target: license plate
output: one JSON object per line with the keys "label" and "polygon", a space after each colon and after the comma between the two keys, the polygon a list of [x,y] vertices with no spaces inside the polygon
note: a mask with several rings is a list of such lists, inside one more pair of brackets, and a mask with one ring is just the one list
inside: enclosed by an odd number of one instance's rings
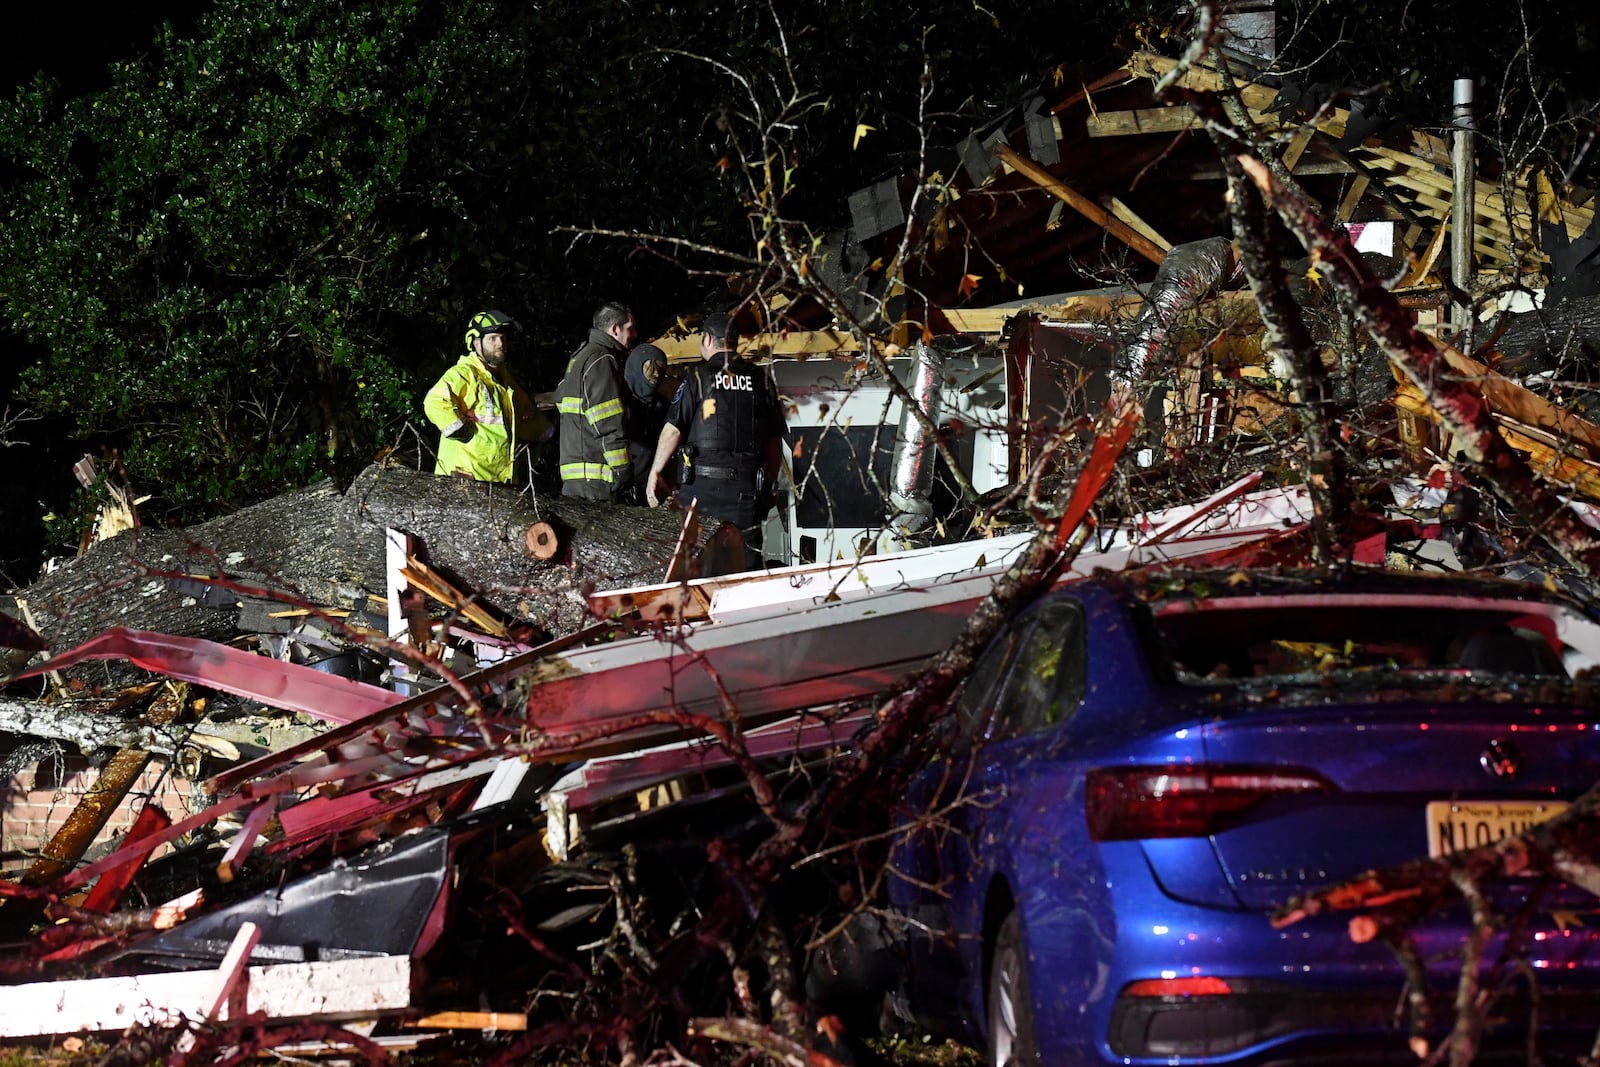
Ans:
{"label": "license plate", "polygon": [[1525,831],[1530,827],[1560,814],[1569,805],[1561,801],[1483,801],[1479,802],[1435,801],[1427,804],[1426,815],[1430,857],[1437,857],[1461,850],[1491,845]]}

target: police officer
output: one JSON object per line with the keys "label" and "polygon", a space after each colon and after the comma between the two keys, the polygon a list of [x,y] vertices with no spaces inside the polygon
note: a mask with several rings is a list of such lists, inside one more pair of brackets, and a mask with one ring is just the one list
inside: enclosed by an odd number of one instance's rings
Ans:
{"label": "police officer", "polygon": [[746,570],[761,567],[761,526],[770,509],[786,424],[773,380],[763,369],[737,354],[738,332],[730,316],[720,312],[709,315],[703,324],[701,348],[704,362],[689,371],[673,399],[660,434],[646,488],[647,501],[654,507],[665,494],[664,469],[676,450],[683,444],[682,480],[677,494],[681,502],[697,501],[701,514],[739,527],[745,538]]}

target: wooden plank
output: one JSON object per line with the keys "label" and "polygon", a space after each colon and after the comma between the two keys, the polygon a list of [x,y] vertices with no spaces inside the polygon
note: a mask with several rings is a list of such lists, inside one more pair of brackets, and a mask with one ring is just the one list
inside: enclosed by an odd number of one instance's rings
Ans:
{"label": "wooden plank", "polygon": [[1172,243],[1166,239],[1120,199],[1112,196],[1108,206],[1111,214],[1145,237],[1165,252],[1171,252]]}
{"label": "wooden plank", "polygon": [[1166,134],[1203,128],[1203,121],[1187,104],[1178,106],[1118,111],[1102,111],[1088,117],[1084,123],[1088,137],[1097,138],[1153,134]]}
{"label": "wooden plank", "polygon": [[1301,126],[1296,130],[1281,157],[1284,167],[1292,174],[1317,131],[1314,125],[1307,124]]}
{"label": "wooden plank", "polygon": [[1336,220],[1340,222],[1349,222],[1367,189],[1370,183],[1370,178],[1362,174],[1357,174],[1339,204],[1336,213]]}
{"label": "wooden plank", "polygon": [[237,872],[238,867],[249,854],[268,821],[277,809],[278,798],[274,795],[259,803],[249,814],[215,869],[219,879],[224,882],[231,882]]}
{"label": "wooden plank", "polygon": [[[999,334],[1013,316],[1025,311],[1035,313],[1047,321],[1071,323],[1098,323],[1129,319],[1138,315],[1145,306],[1145,298],[1136,293],[1129,294],[1072,296],[1050,304],[1031,305],[1021,308],[944,309],[945,317],[957,332],[976,334]],[[1254,306],[1253,295],[1244,289],[1220,294],[1202,305],[1202,309],[1216,309],[1219,314],[1231,316],[1249,312]]]}
{"label": "wooden plank", "polygon": [[[1551,443],[1544,434],[1496,414],[1495,420],[1503,438],[1512,449],[1525,455],[1530,465],[1541,477],[1571,492],[1600,501],[1600,466],[1575,455],[1569,447]],[[1437,421],[1437,415],[1419,391],[1408,383],[1401,383],[1394,395],[1395,406],[1402,414]]]}
{"label": "wooden plank", "polygon": [[[27,1037],[125,1030],[131,1026],[171,1027],[202,1016],[217,985],[217,971],[201,970],[8,986],[0,1003],[0,1037]],[[268,1020],[336,1021],[404,1011],[410,1006],[412,967],[409,957],[391,956],[248,968],[243,1010],[248,1014],[262,1013]],[[225,1004],[218,1019],[235,1019],[231,1004]]]}
{"label": "wooden plank", "polygon": [[1081,101],[1089,100],[1092,109],[1092,95],[1108,88],[1126,84],[1132,81],[1135,76],[1129,71],[1120,68],[1084,86],[1078,91],[1052,105],[1051,112],[1058,115]]}
{"label": "wooden plank", "polygon": [[[1294,173],[1297,178],[1351,173],[1357,169],[1342,157],[1302,159]],[[1199,181],[1214,181],[1226,179],[1227,173],[1218,165],[1198,165],[1184,175],[1188,180]]]}
{"label": "wooden plank", "polygon": [[[1157,81],[1177,66],[1178,60],[1148,52],[1140,52],[1129,58],[1128,69],[1134,73]],[[1217,92],[1225,91],[1230,87],[1218,72],[1205,66],[1194,65],[1179,79],[1178,85],[1202,91]],[[1278,92],[1270,87],[1247,82],[1235,82],[1240,95],[1249,111],[1266,114],[1276,101]],[[1349,111],[1343,108],[1329,108],[1319,114],[1318,128],[1337,139],[1343,136],[1349,119]]]}
{"label": "wooden plank", "polygon": [[[852,332],[840,330],[814,330],[757,333],[740,339],[739,351],[752,357],[767,357],[788,356],[802,358],[810,356],[860,352],[861,342]],[[692,363],[701,360],[700,334],[696,332],[683,336],[665,336],[654,339],[650,342],[660,348],[671,363]]]}
{"label": "wooden plank", "polygon": [[[1177,60],[1151,52],[1135,52],[1129,59],[1127,69],[1137,76],[1157,81],[1177,66]],[[1214,70],[1201,64],[1190,67],[1177,84],[1183,87],[1203,91],[1223,91],[1226,87],[1222,77]],[[1276,90],[1268,87],[1245,82],[1238,85],[1246,106],[1263,110],[1271,106],[1277,95]]]}
{"label": "wooden plank", "polygon": [[463,1029],[510,1032],[526,1031],[528,1023],[527,1015],[522,1013],[482,1011],[444,1011],[401,1023],[407,1029]]}
{"label": "wooden plank", "polygon": [[[1501,217],[1480,212],[1474,216],[1480,223],[1475,229],[1474,249],[1482,256],[1504,265],[1514,265],[1517,261],[1508,249],[1512,242],[1512,235]],[[1415,204],[1423,208],[1435,218],[1442,220],[1449,217],[1451,206],[1449,198],[1438,196],[1428,185],[1413,180],[1409,174],[1397,171],[1383,179],[1390,185],[1411,190]]]}
{"label": "wooden plank", "polygon": [[[1450,175],[1439,171],[1430,161],[1421,156],[1382,146],[1373,146],[1356,150],[1364,163],[1389,171],[1405,172],[1409,180],[1449,196],[1454,191]],[[1475,211],[1486,213],[1504,225],[1504,199],[1497,183],[1477,181],[1474,190]],[[1586,230],[1595,215],[1593,205],[1576,206],[1563,198],[1560,205],[1569,236],[1576,238]],[[1526,180],[1520,177],[1513,182],[1513,197],[1519,204],[1526,199]]]}
{"label": "wooden plank", "polygon": [[1560,408],[1467,356],[1452,349],[1445,349],[1444,354],[1449,365],[1479,390],[1494,412],[1582,447],[1594,458],[1600,459],[1600,427]]}
{"label": "wooden plank", "polygon": [[[1451,177],[1439,173],[1420,160],[1387,149],[1364,149],[1357,152],[1372,167],[1389,173],[1391,182],[1416,191],[1449,201],[1454,194]],[[1494,223],[1501,233],[1508,235],[1512,232],[1504,214],[1504,203],[1498,186],[1489,182],[1475,181],[1473,199],[1475,216]]]}
{"label": "wooden plank", "polygon": [[259,925],[253,922],[246,921],[241,924],[218,967],[213,985],[207,997],[206,1006],[202,1019],[212,1021],[222,1018],[223,1014],[235,1000],[232,994],[245,974],[249,958],[262,935]]}
{"label": "wooden plank", "polygon": [[[1099,112],[1085,118],[1085,132],[1091,138],[1102,138],[1157,134],[1170,134],[1203,128],[1203,120],[1187,105],[1180,104],[1176,106]],[[1273,113],[1246,109],[1251,121],[1266,129],[1278,129],[1281,120]]]}
{"label": "wooden plank", "polygon": [[994,151],[997,155],[1042,188],[1061,199],[1087,219],[1130,247],[1134,251],[1157,265],[1165,260],[1165,252],[1150,240],[1107,212],[1096,203],[1070,187],[1048,171],[1004,144],[997,144]]}

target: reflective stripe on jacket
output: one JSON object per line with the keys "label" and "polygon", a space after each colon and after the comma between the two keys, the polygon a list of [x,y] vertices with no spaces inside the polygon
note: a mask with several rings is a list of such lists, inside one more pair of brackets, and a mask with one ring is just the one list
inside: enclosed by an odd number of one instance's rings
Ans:
{"label": "reflective stripe on jacket", "polygon": [[[465,473],[480,481],[510,482],[513,472],[513,460],[519,422],[526,423],[534,417],[533,404],[507,369],[499,381],[475,353],[467,353],[448,369],[428,392],[424,400],[425,415],[442,432],[435,474]],[[477,428],[467,440],[457,439],[465,424],[462,411],[470,412]]]}
{"label": "reflective stripe on jacket", "polygon": [[560,419],[559,471],[563,482],[590,481],[609,485],[631,481],[621,388],[621,358],[626,355],[609,334],[591,328],[588,341],[572,356],[558,391],[558,408]]}

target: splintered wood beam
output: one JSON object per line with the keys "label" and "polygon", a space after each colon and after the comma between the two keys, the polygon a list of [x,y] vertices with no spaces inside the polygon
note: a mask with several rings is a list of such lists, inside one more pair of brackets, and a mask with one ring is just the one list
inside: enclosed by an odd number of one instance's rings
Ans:
{"label": "splintered wood beam", "polygon": [[[1397,291],[1411,288],[1422,283],[1433,269],[1441,254],[1448,234],[1448,227],[1442,223],[1446,220],[1441,220],[1441,224],[1434,229],[1431,239],[1420,256],[1412,255],[1412,265],[1405,275],[1394,287]],[[1400,243],[1410,255],[1410,245],[1415,238],[1410,229],[1402,238]]]}
{"label": "splintered wood beam", "polygon": [[1161,235],[1126,204],[1115,196],[1109,200],[1109,209],[1111,214],[1148,239],[1165,252],[1170,252],[1173,244]]}
{"label": "splintered wood beam", "polygon": [[461,1029],[511,1032],[526,1031],[528,1022],[526,1014],[488,1011],[443,1011],[413,1020],[403,1021],[402,1026],[409,1029]]}
{"label": "splintered wood beam", "polygon": [[1109,213],[1097,203],[1067,185],[1044,168],[1004,144],[997,144],[993,150],[1002,160],[1046,191],[1064,201],[1067,205],[1142,256],[1159,266],[1165,259],[1165,251],[1149,239]]}
{"label": "splintered wood beam", "polygon": [[[1208,92],[1227,92],[1230,86],[1217,71],[1198,65],[1189,67],[1178,81],[1179,85],[1192,90]],[[1248,82],[1234,81],[1234,85],[1247,108],[1254,113],[1270,114],[1269,110],[1277,101],[1278,91],[1271,87]],[[1177,60],[1147,52],[1140,52],[1131,57],[1126,68],[1138,75],[1158,81],[1177,65]],[[1318,128],[1335,138],[1343,137],[1349,118],[1348,108],[1328,108],[1316,114]],[[1277,125],[1276,117],[1272,116],[1271,123]]]}
{"label": "splintered wood beam", "polygon": [[[101,769],[97,779],[20,880],[23,885],[38,886],[53,880],[83,856],[150,762],[152,754],[142,747],[126,747],[117,752]],[[146,716],[147,723],[154,728],[173,723],[185,706],[189,685],[168,681],[154,700]]]}
{"label": "splintered wood beam", "polygon": [[[740,338],[739,351],[750,356],[792,356],[801,358],[839,353],[852,353],[861,351],[860,339],[848,331],[823,329],[807,331],[764,332]],[[682,336],[668,335],[654,339],[650,342],[662,350],[670,363],[692,363],[701,360],[701,334],[697,332]]]}
{"label": "splintered wood beam", "polygon": [[1568,441],[1569,452],[1573,443],[1581,446],[1591,459],[1600,459],[1600,427],[1569,412],[1497,373],[1487,366],[1451,348],[1444,353],[1451,368],[1476,387],[1488,402],[1495,414],[1509,417],[1519,423],[1545,432],[1556,439]]}
{"label": "splintered wood beam", "polygon": [[1087,99],[1092,100],[1093,94],[1112,87],[1126,84],[1134,80],[1134,74],[1125,68],[1112,72],[1084,86],[1078,91],[1051,106],[1051,113],[1058,115],[1080,102]]}
{"label": "splintered wood beam", "polygon": [[1299,127],[1284,150],[1281,158],[1285,169],[1292,174],[1316,132],[1315,126],[1308,124]]}
{"label": "splintered wood beam", "polygon": [[470,596],[458,590],[425,563],[411,555],[398,573],[409,585],[424,592],[453,612],[465,618],[484,632],[496,637],[505,637],[509,635],[506,626],[480,605]]}
{"label": "splintered wood beam", "polygon": [[[1600,467],[1574,454],[1570,447],[1559,441],[1552,441],[1542,432],[1495,413],[1494,418],[1507,444],[1527,457],[1532,468],[1548,482],[1592,500],[1600,500]],[[1400,411],[1439,422],[1439,416],[1419,390],[1408,383],[1401,383],[1393,394],[1393,402]]]}
{"label": "splintered wood beam", "polygon": [[1346,223],[1350,221],[1361,199],[1367,191],[1371,179],[1365,175],[1357,174],[1354,178],[1338,206],[1335,215],[1336,220],[1342,223]]}

